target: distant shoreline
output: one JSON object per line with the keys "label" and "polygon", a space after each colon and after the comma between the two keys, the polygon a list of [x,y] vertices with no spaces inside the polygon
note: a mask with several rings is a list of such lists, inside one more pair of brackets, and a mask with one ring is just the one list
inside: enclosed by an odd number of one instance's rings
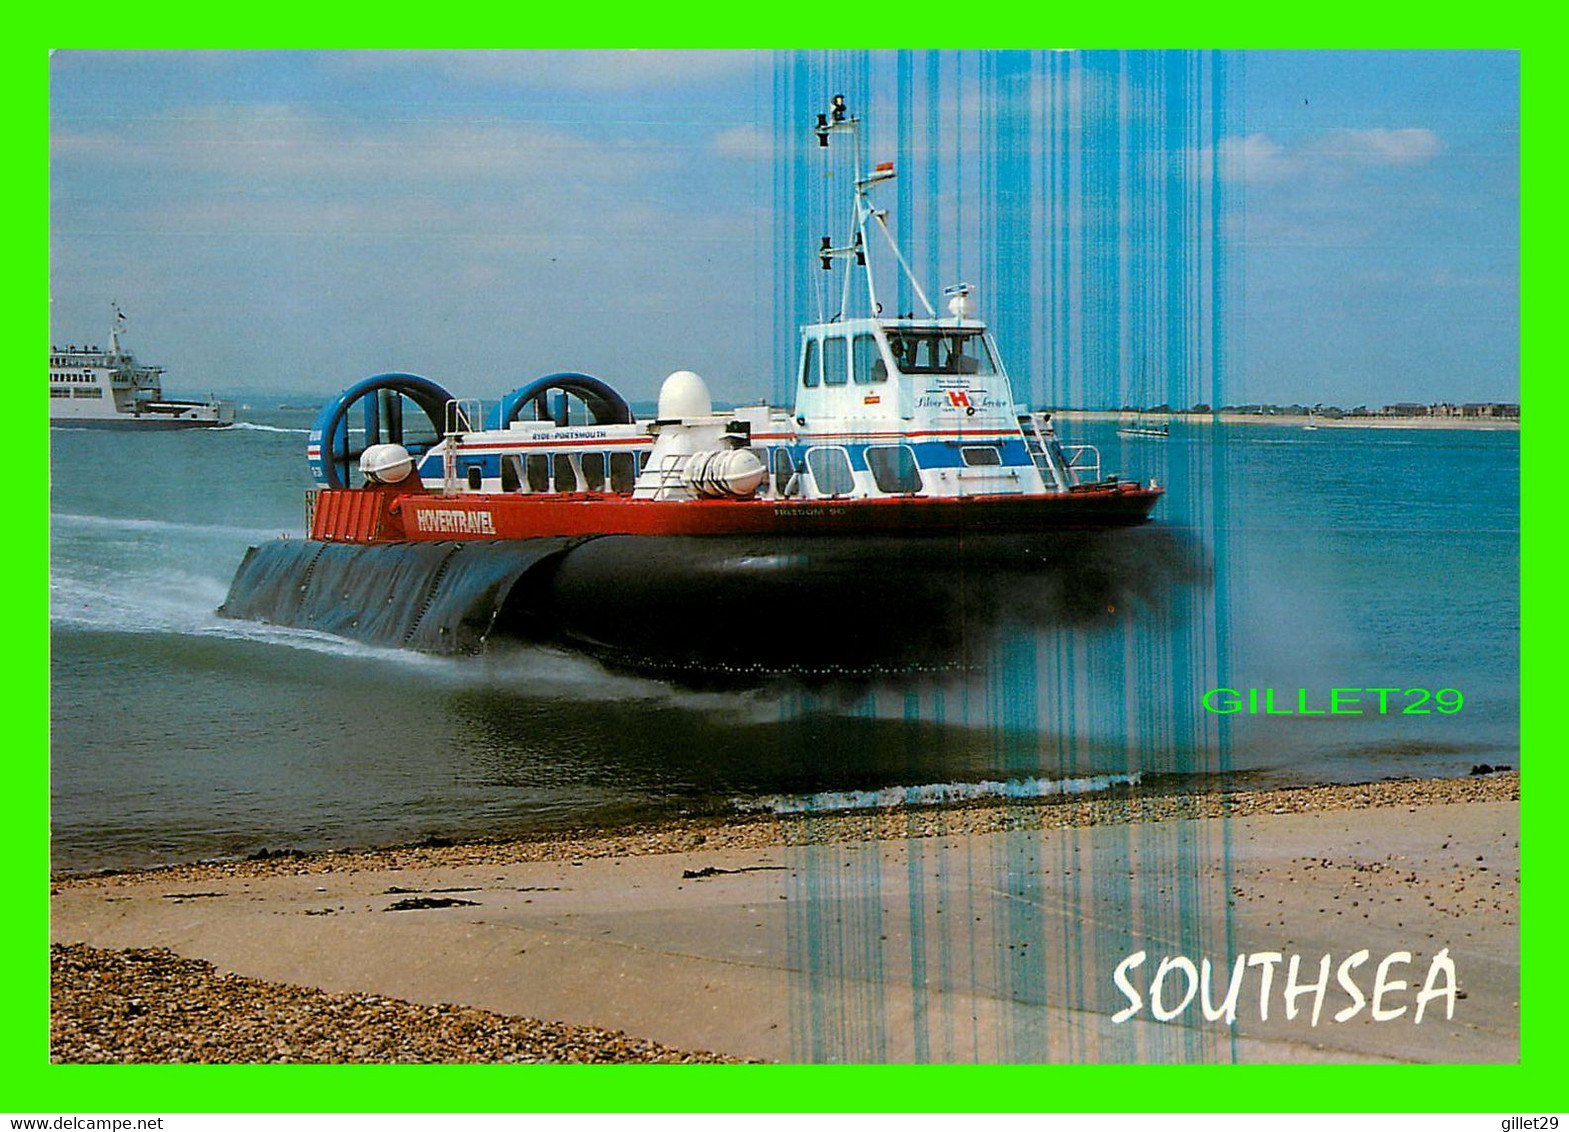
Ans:
{"label": "distant shoreline", "polygon": [[[1310,423],[1319,428],[1398,429],[1492,431],[1520,431],[1519,419],[1501,418],[1414,417],[1382,417],[1374,416],[1333,418],[1286,414],[1252,414],[1230,413],[1208,414],[1180,413],[1146,413],[1138,415],[1145,419],[1206,426],[1218,423],[1228,425],[1274,425],[1284,427],[1304,427]],[[1053,419],[1063,421],[1116,422],[1132,418],[1133,414],[1116,411],[1076,410],[1051,410]]]}

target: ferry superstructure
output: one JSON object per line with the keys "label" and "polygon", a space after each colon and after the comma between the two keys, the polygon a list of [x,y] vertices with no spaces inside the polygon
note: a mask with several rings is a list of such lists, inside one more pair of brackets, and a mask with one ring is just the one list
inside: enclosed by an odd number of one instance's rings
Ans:
{"label": "ferry superstructure", "polygon": [[[1130,525],[1147,519],[1163,489],[1103,474],[1095,448],[1059,442],[1048,413],[1020,409],[987,325],[973,315],[973,288],[963,283],[945,289],[947,317],[940,316],[912,272],[871,192],[895,176],[891,162],[863,172],[856,120],[838,96],[815,128],[821,142],[848,131],[855,155],[853,231],[841,244],[825,236],[811,254],[825,272],[845,263],[839,311],[802,328],[791,410],[756,405],[715,412],[703,378],[683,370],[664,379],[655,420],[639,423],[620,394],[593,376],[553,373],[511,393],[487,416],[477,402],[457,401],[434,383],[412,374],[380,374],[359,383],[322,410],[306,451],[315,482],[310,537],[328,541],[375,542],[593,535],[1014,531]],[[882,313],[872,270],[872,241],[882,237],[925,313],[889,318]],[[435,443],[405,445],[401,410],[407,400],[425,412]],[[363,428],[364,446],[350,445],[351,421]],[[856,278],[865,302],[851,303]]]}
{"label": "ferry superstructure", "polygon": [[120,340],[126,319],[117,304],[111,304],[113,312],[108,350],[93,346],[50,347],[50,424],[81,428],[120,428],[150,430],[224,427],[235,422],[233,403],[214,400],[199,401],[168,399],[162,393],[163,366],[140,364]]}

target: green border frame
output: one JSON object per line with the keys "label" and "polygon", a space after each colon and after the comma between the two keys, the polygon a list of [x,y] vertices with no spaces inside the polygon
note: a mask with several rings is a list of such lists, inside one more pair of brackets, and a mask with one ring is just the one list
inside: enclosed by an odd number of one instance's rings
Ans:
{"label": "green border frame", "polygon": [[[1535,752],[1523,817],[1521,1064],[1501,1066],[923,1066],[917,1067],[57,1066],[47,1063],[48,905],[37,894],[48,875],[48,496],[31,477],[49,466],[47,429],[27,426],[11,448],[24,502],[13,524],[25,547],[4,566],[11,598],[9,683],[13,722],[7,810],[0,845],[15,877],[9,930],[0,935],[5,1015],[0,1037],[9,1112],[404,1111],[411,1105],[451,1111],[1037,1111],[1055,1109],[1156,1111],[1387,1110],[1549,1112],[1562,1107],[1556,946],[1565,933],[1554,829],[1565,773],[1553,756],[1555,677],[1563,620],[1548,581],[1560,569],[1548,495],[1564,470],[1550,461],[1550,440],[1531,430],[1522,444],[1522,744]],[[1186,5],[1119,10],[1116,21],[1035,4],[957,9],[920,0],[863,23],[819,6],[779,12],[720,4],[683,5],[679,22],[651,9],[597,10],[592,25],[568,10],[466,9],[463,27],[431,26],[427,10],[381,8],[371,18],[296,4],[270,7],[262,24],[251,9],[147,11],[93,3],[14,22],[13,43],[0,54],[9,65],[7,138],[17,174],[7,179],[13,255],[4,328],[22,358],[40,353],[47,332],[48,205],[48,47],[270,47],[280,35],[355,46],[466,45],[485,39],[513,46],[748,46],[869,32],[895,46],[951,32],[963,46],[1185,44],[1521,48],[1521,114],[1549,134],[1522,151],[1521,171],[1539,190],[1532,226],[1522,192],[1522,229],[1533,233],[1532,254],[1522,254],[1522,367],[1541,361],[1548,377],[1521,380],[1534,429],[1546,429],[1558,374],[1545,325],[1560,283],[1561,228],[1541,201],[1565,160],[1555,138],[1564,97],[1545,32],[1520,15],[1470,8],[1373,11],[1365,5],[1282,9],[1229,3],[1198,12]],[[37,397],[24,367],[19,381],[26,396]],[[601,29],[621,29],[607,44]]]}

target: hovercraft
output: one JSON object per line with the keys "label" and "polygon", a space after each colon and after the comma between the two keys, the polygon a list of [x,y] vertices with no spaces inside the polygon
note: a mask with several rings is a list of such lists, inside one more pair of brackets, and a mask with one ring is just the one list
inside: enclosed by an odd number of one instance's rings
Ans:
{"label": "hovercraft", "polygon": [[[814,128],[821,144],[848,131],[854,154],[854,225],[849,238],[811,251],[823,271],[846,265],[840,309],[802,328],[792,410],[760,404],[716,411],[701,376],[681,370],[663,380],[653,421],[638,421],[626,400],[602,380],[580,373],[552,373],[510,393],[488,412],[416,374],[384,373],[360,381],[324,407],[309,436],[308,537],[250,549],[219,612],[447,654],[475,652],[497,636],[553,641],[638,669],[758,672],[921,667],[949,663],[987,586],[1048,571],[1080,571],[1059,581],[1094,609],[1113,607],[1127,576],[1118,550],[1100,580],[1083,576],[1086,546],[1124,545],[1114,531],[1146,522],[1163,489],[1102,473],[1095,447],[1060,443],[1048,412],[1021,411],[987,325],[973,314],[973,289],[964,283],[946,289],[948,317],[940,317],[908,266],[870,192],[896,175],[889,164],[863,174],[857,126],[839,95]],[[877,299],[869,237],[881,233],[925,313],[886,318]],[[792,618],[804,655],[758,656],[756,642],[733,630],[760,610]],[[864,278],[864,311],[851,309],[851,279]],[[900,642],[891,650],[872,645],[880,624]],[[351,420],[363,427],[363,443],[351,443]],[[933,606],[956,617],[950,632]]]}

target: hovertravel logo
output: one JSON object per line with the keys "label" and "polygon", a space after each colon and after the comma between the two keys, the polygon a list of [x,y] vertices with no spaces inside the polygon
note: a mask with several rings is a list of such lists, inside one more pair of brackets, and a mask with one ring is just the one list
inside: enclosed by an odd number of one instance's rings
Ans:
{"label": "hovertravel logo", "polygon": [[496,535],[492,512],[443,509],[422,509],[415,512],[417,530],[422,532]]}

